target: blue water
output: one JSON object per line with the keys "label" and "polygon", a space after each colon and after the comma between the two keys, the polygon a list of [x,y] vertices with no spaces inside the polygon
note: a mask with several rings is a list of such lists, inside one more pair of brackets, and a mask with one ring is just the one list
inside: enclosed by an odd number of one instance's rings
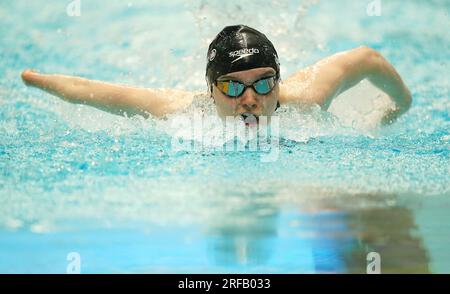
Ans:
{"label": "blue water", "polygon": [[[65,8],[70,1],[2,1],[0,5],[0,245],[0,273],[66,273],[69,253],[79,252],[81,273],[223,273],[329,273],[366,272],[368,252],[378,252],[381,257],[381,272],[450,273],[450,175],[450,110],[449,87],[450,34],[449,1],[381,1],[381,16],[367,16],[367,1],[245,1],[210,2],[102,1],[81,1],[81,16],[69,17]],[[377,105],[370,102],[379,94],[367,84],[338,97],[328,113],[287,107],[280,108],[281,137],[278,158],[271,162],[261,162],[261,152],[227,152],[208,150],[180,152],[173,149],[170,123],[176,116],[167,120],[120,117],[87,107],[69,104],[38,90],[23,86],[19,75],[24,68],[32,68],[48,73],[59,73],[145,87],[176,87],[194,91],[205,91],[204,72],[207,44],[223,26],[237,23],[245,23],[261,30],[272,40],[280,56],[283,77],[330,54],[365,44],[380,51],[397,69],[413,94],[413,106],[393,126],[381,127],[376,125]],[[193,115],[201,111],[194,107],[186,114]]]}

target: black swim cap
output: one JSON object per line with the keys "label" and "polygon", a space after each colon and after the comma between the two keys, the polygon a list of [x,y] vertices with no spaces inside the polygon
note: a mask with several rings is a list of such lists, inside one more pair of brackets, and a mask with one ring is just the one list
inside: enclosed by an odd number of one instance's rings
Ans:
{"label": "black swim cap", "polygon": [[277,53],[273,45],[264,34],[254,29],[244,25],[226,26],[210,44],[207,57],[206,78],[210,85],[214,83],[217,78],[228,73],[233,72],[246,70],[261,67],[270,67],[274,69],[279,77],[280,67]]}

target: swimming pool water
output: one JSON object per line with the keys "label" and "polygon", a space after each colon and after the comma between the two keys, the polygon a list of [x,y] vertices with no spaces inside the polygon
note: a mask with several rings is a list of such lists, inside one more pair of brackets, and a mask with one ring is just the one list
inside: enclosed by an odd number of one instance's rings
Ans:
{"label": "swimming pool water", "polygon": [[[367,16],[367,5],[372,1],[246,1],[245,5],[237,1],[203,1],[162,3],[158,1],[81,1],[81,16],[71,18],[66,12],[67,1],[16,1],[0,3],[0,260],[0,273],[65,273],[68,265],[67,255],[71,252],[80,253],[82,273],[190,273],[209,272],[246,273],[291,273],[366,272],[368,252],[379,252],[382,262],[381,272],[450,273],[450,233],[449,86],[450,35],[445,28],[450,26],[448,1],[381,1],[381,16]],[[392,126],[376,127],[376,118],[383,103],[376,90],[364,83],[335,100],[329,113],[284,106],[277,112],[280,118],[279,157],[273,162],[261,162],[261,152],[226,152],[214,150],[177,151],[173,149],[171,124],[177,115],[166,120],[120,117],[82,106],[69,104],[35,89],[25,88],[20,79],[21,70],[29,68],[145,87],[177,87],[195,91],[206,91],[204,72],[207,45],[223,26],[242,22],[263,31],[273,42],[280,56],[283,77],[330,54],[365,44],[380,51],[397,69],[413,94],[413,106]],[[197,106],[186,111],[192,116],[202,112]]]}

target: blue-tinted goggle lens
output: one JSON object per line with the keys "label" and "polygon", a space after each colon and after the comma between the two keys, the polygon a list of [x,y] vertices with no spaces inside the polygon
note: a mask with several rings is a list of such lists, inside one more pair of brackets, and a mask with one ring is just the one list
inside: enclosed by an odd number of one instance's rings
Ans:
{"label": "blue-tinted goggle lens", "polygon": [[247,87],[252,87],[255,91],[257,93],[261,95],[265,95],[269,93],[274,87],[276,83],[276,76],[264,78],[255,82],[251,85],[246,85],[238,81],[216,81],[216,85],[219,90],[226,95],[232,97],[236,97],[240,96],[244,92]]}
{"label": "blue-tinted goggle lens", "polygon": [[253,86],[255,90],[258,94],[265,94],[269,93],[272,89],[274,87],[275,83],[273,78],[269,78],[267,79],[263,79],[258,81],[253,84]]}

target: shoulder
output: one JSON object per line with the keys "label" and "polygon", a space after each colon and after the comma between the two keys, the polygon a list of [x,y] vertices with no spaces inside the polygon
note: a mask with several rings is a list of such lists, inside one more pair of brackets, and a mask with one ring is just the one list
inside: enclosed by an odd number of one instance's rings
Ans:
{"label": "shoulder", "polygon": [[178,112],[184,110],[192,104],[196,95],[194,92],[187,91],[179,89],[163,88],[147,88],[145,89],[139,89],[139,96],[142,101],[142,108],[152,115],[159,117]]}
{"label": "shoulder", "polygon": [[280,90],[279,94],[279,98],[280,104],[289,104],[293,103],[310,104],[317,104],[318,97],[323,96],[326,91],[325,85],[317,83],[317,74],[314,70],[314,66],[310,66],[293,74],[279,84]]}
{"label": "shoulder", "polygon": [[177,108],[179,113],[192,113],[197,111],[206,112],[214,112],[215,110],[213,100],[207,93],[200,91],[190,92],[184,95],[177,104],[179,104]]}
{"label": "shoulder", "polygon": [[334,54],[320,60],[314,64],[296,72],[291,75],[282,83],[280,83],[280,103],[297,103],[299,102],[320,105],[323,109],[327,109],[331,100],[345,88],[346,77],[357,75],[359,71],[363,70],[380,53],[366,46],[361,46],[356,48]]}

